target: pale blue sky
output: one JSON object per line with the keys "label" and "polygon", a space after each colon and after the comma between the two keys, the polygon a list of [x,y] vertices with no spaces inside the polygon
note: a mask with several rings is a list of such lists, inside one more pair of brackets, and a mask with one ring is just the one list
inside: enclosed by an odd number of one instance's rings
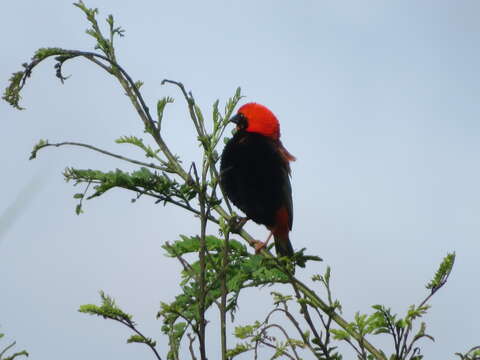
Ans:
{"label": "pale blue sky", "polygon": [[[278,1],[134,2],[106,0],[86,3],[100,8],[100,18],[113,12],[118,22],[127,30],[125,38],[117,42],[119,60],[135,79],[143,79],[145,96],[152,108],[160,96],[173,95],[178,101],[167,109],[163,127],[171,146],[187,163],[195,158],[197,149],[182,99],[174,88],[159,86],[163,78],[179,79],[192,91],[206,114],[215,99],[226,100],[240,85],[247,100],[265,104],[280,117],[284,146],[299,159],[292,166],[295,220],[291,238],[295,248],[304,248],[325,258],[325,263],[297,273],[303,279],[332,265],[335,295],[342,301],[347,319],[356,311],[369,312],[369,306],[380,302],[400,312],[427,295],[424,286],[447,251],[457,251],[457,263],[448,285],[435,296],[427,320],[436,343],[424,343],[426,359],[452,359],[453,353],[480,344],[479,272],[480,234],[479,150],[480,80],[480,3],[476,1]],[[155,316],[160,301],[169,301],[177,292],[179,265],[163,256],[159,245],[177,238],[178,233],[195,234],[198,223],[177,209],[160,207],[147,199],[131,204],[132,195],[118,190],[85,204],[86,213],[79,217],[74,214],[76,188],[64,182],[60,172],[67,166],[104,169],[133,168],[81,149],[46,149],[36,161],[27,161],[32,146],[41,138],[86,142],[142,159],[142,154],[112,141],[122,135],[142,135],[139,120],[113,80],[91,65],[76,60],[65,66],[65,73],[73,76],[62,86],[55,77],[52,61],[37,68],[23,94],[26,111],[18,112],[0,103],[1,162],[3,171],[0,212],[6,209],[32,179],[44,179],[45,184],[0,240],[0,329],[31,352],[31,359],[152,358],[145,348],[123,344],[129,333],[116,324],[76,313],[79,304],[97,301],[100,288],[115,297],[124,309],[134,314],[144,331],[164,344]],[[87,25],[83,15],[66,0],[4,2],[0,16],[3,49],[0,64],[2,85],[39,47],[52,46],[90,50],[93,42],[83,32]],[[244,297],[240,315],[245,322],[264,315],[270,301],[267,288]],[[267,236],[266,229],[249,223],[247,227],[258,239]],[[214,349],[219,343],[213,334],[208,345]]]}

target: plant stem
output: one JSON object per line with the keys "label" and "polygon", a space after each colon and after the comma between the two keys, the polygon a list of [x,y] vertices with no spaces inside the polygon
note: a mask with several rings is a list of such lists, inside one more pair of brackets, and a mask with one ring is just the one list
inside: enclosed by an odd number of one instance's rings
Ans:
{"label": "plant stem", "polygon": [[221,333],[221,340],[222,360],[227,360],[227,349],[226,326],[226,306],[228,290],[226,280],[227,282],[227,270],[229,258],[228,256],[229,252],[229,231],[225,235],[225,242],[223,250],[221,276],[220,280],[221,282],[221,302],[220,311]]}

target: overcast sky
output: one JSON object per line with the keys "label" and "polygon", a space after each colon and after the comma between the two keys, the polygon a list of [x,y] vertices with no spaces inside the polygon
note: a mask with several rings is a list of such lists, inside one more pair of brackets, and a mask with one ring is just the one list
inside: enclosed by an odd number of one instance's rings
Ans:
{"label": "overcast sky", "polygon": [[[117,42],[118,59],[134,78],[145,82],[144,95],[152,108],[160,96],[175,96],[178,101],[166,110],[163,128],[172,150],[189,162],[196,159],[198,149],[183,101],[175,88],[159,86],[163,77],[182,81],[193,93],[206,115],[217,98],[224,102],[241,85],[247,100],[266,104],[280,119],[284,146],[299,159],[292,166],[295,221],[291,238],[295,249],[303,248],[324,258],[325,262],[297,272],[301,280],[332,266],[335,296],[343,302],[345,317],[351,319],[356,311],[369,312],[371,305],[381,303],[403,313],[409,305],[421,301],[427,293],[424,287],[447,252],[457,252],[457,262],[448,285],[435,296],[426,322],[436,342],[423,344],[426,359],[452,359],[454,353],[480,344],[479,270],[480,238],[480,173],[478,163],[480,144],[480,46],[480,2],[472,0],[378,1],[217,1],[187,2],[103,0],[86,4],[100,9],[100,19],[112,12],[126,31],[126,37]],[[160,334],[161,323],[154,318],[161,301],[170,301],[178,292],[179,264],[163,256],[160,245],[183,234],[192,235],[198,231],[198,221],[178,210],[156,205],[147,198],[132,204],[133,194],[118,190],[84,204],[84,215],[76,216],[73,194],[82,190],[64,182],[61,171],[68,166],[106,170],[135,168],[82,149],[45,149],[35,161],[28,161],[30,150],[40,138],[86,142],[142,160],[142,153],[113,141],[121,135],[143,135],[140,121],[115,81],[89,63],[75,60],[65,66],[65,73],[73,76],[62,86],[55,77],[52,61],[37,67],[24,92],[25,111],[19,112],[0,102],[0,161],[2,165],[0,251],[0,331],[29,351],[32,359],[152,358],[147,349],[124,343],[129,333],[117,324],[77,313],[79,304],[98,302],[98,290],[102,289],[133,315],[147,335],[157,339],[162,354],[166,341]],[[68,0],[28,1],[3,1],[0,16],[1,45],[0,76],[2,87],[38,47],[56,46],[71,49],[91,50],[93,42],[84,32],[87,20]],[[265,315],[271,302],[268,289],[262,289],[242,298],[240,313],[243,324]],[[261,240],[268,234],[264,227],[247,224],[247,229]],[[220,340],[213,333],[208,343],[215,350]]]}

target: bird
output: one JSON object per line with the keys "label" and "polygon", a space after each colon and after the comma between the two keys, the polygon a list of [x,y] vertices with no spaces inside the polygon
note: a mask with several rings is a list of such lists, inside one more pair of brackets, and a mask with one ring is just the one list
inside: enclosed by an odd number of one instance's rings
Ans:
{"label": "bird", "polygon": [[230,121],[236,125],[236,131],[231,139],[227,142],[221,155],[220,170],[220,184],[228,199],[246,215],[246,220],[250,219],[259,224],[265,225],[270,232],[266,242],[257,241],[255,248],[257,252],[266,247],[268,242],[273,235],[277,256],[283,256],[292,257],[294,253],[289,237],[293,222],[292,189],[290,179],[291,173],[290,162],[296,158],[287,151],[280,140],[280,126],[277,117],[266,106],[252,102],[240,107]]}

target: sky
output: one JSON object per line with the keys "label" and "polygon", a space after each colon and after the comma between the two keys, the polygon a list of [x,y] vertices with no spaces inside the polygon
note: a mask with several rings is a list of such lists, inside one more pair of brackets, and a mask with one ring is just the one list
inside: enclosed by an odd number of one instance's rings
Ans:
{"label": "sky", "polygon": [[[166,110],[163,125],[164,135],[173,151],[188,163],[197,159],[198,148],[183,100],[175,88],[159,85],[164,78],[182,81],[193,94],[206,115],[217,98],[223,103],[240,86],[247,100],[266,104],[280,119],[283,145],[299,159],[291,166],[295,218],[291,237],[294,247],[322,257],[325,261],[296,272],[303,281],[331,265],[334,295],[343,303],[344,317],[351,320],[356,311],[370,312],[372,305],[382,303],[403,314],[410,304],[419,303],[427,294],[425,286],[448,251],[458,255],[448,284],[434,296],[427,318],[428,331],[437,341],[423,343],[425,359],[452,359],[455,353],[480,344],[479,270],[480,204],[478,154],[480,150],[480,91],[479,2],[474,0],[376,1],[224,1],[184,2],[105,0],[85,3],[100,10],[100,19],[112,13],[127,33],[116,44],[119,61],[135,79],[144,81],[143,93],[151,108],[163,95],[177,98]],[[132,314],[144,332],[158,341],[161,354],[167,342],[160,333],[161,322],[155,319],[161,301],[170,301],[178,292],[180,266],[162,253],[162,243],[198,233],[198,221],[180,210],[155,204],[146,198],[131,204],[132,194],[118,189],[84,204],[85,214],[76,216],[74,194],[83,190],[64,181],[61,172],[67,167],[132,170],[136,167],[78,148],[49,148],[39,153],[36,160],[28,161],[31,149],[38,140],[83,142],[142,160],[144,154],[113,141],[123,135],[143,136],[141,123],[117,84],[99,69],[79,59],[67,64],[64,71],[72,77],[62,85],[56,80],[52,61],[37,66],[23,93],[24,112],[0,102],[0,160],[3,176],[0,191],[0,330],[17,343],[16,350],[27,349],[33,359],[152,358],[147,348],[124,343],[130,333],[115,323],[77,313],[80,304],[97,303],[99,289],[114,297],[123,309]],[[85,32],[87,20],[69,1],[5,1],[0,16],[2,43],[0,82],[4,88],[9,77],[40,47],[92,50],[93,42]],[[245,324],[265,315],[271,305],[270,288],[245,292],[239,314],[240,323]],[[265,228],[250,223],[245,228],[261,240],[268,234]],[[214,332],[208,340],[209,349],[218,349],[219,337]]]}

